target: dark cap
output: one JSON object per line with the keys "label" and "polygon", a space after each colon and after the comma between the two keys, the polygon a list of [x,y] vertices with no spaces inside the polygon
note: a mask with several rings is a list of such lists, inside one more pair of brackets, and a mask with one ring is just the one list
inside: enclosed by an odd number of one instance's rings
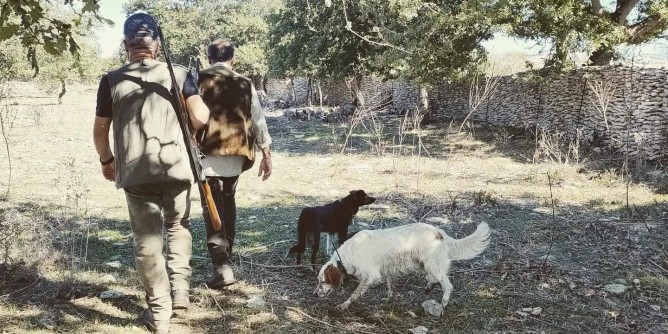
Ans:
{"label": "dark cap", "polygon": [[129,15],[125,21],[123,31],[125,40],[131,40],[137,38],[149,37],[155,40],[158,39],[158,28],[156,20],[152,16],[147,13],[142,11],[139,11]]}

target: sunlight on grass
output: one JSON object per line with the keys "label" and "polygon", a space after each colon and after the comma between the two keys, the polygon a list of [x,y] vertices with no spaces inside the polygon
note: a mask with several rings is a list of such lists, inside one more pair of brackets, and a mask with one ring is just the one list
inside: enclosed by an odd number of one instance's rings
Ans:
{"label": "sunlight on grass", "polygon": [[475,290],[475,296],[482,298],[493,299],[498,297],[498,290],[497,292],[495,288],[483,288],[485,289],[481,289]]}
{"label": "sunlight on grass", "polygon": [[97,231],[96,235],[100,240],[105,241],[125,241],[126,239],[127,234],[122,233],[122,231],[115,229],[104,229],[106,230],[101,230]]}
{"label": "sunlight on grass", "polygon": [[[641,286],[645,286],[646,288],[650,288],[664,291],[668,290],[668,277],[662,276],[645,276],[639,278],[641,285]],[[668,303],[668,300],[664,302]]]}

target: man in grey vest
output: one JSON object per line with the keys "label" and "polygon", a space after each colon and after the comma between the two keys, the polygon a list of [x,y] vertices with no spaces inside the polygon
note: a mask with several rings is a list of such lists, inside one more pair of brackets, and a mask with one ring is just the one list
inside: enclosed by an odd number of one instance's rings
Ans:
{"label": "man in grey vest", "polygon": [[[188,308],[191,271],[189,263],[192,251],[192,239],[189,229],[190,192],[193,179],[186,146],[173,105],[170,100],[171,79],[167,64],[156,60],[160,47],[156,21],[143,11],[129,15],[124,24],[124,44],[128,58],[127,64],[103,77],[98,88],[97,107],[94,128],[94,142],[102,167],[102,173],[105,178],[116,183],[116,187],[124,189],[134,238],[134,247],[137,272],[146,294],[148,309],[142,313],[141,319],[152,332],[168,333],[172,309]],[[197,85],[186,69],[180,66],[174,66],[175,75],[184,95],[191,125],[196,129],[203,127],[208,120],[209,110],[200,97]],[[167,235],[167,260],[163,255],[163,227]],[[110,148],[109,131],[113,131],[114,147]]]}
{"label": "man in grey vest", "polygon": [[199,72],[199,83],[203,99],[211,111],[209,121],[206,126],[199,134],[201,149],[206,156],[202,161],[203,172],[207,177],[207,181],[211,186],[213,197],[224,227],[221,231],[214,231],[211,226],[207,226],[207,244],[214,270],[212,277],[206,283],[210,288],[219,289],[235,282],[230,258],[234,241],[236,213],[235,193],[239,175],[254,165],[256,148],[262,152],[258,176],[262,176],[263,181],[268,179],[272,171],[270,148],[271,140],[258,96],[250,80],[232,70],[235,59],[233,45],[229,40],[217,39],[208,46],[207,53],[211,67]]}

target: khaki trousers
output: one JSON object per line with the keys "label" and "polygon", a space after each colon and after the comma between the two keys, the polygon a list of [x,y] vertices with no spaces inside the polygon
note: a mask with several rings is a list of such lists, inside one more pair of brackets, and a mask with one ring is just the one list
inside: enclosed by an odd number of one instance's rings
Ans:
{"label": "khaki trousers", "polygon": [[[169,321],[172,314],[172,306],[171,291],[190,288],[191,267],[189,263],[192,252],[192,238],[189,229],[190,192],[191,184],[187,182],[170,182],[157,184],[146,184],[125,188],[125,192],[134,239],[134,244],[136,267],[141,283],[145,290],[148,307],[152,311],[156,322]],[[166,262],[163,253],[163,228],[167,235]]]}

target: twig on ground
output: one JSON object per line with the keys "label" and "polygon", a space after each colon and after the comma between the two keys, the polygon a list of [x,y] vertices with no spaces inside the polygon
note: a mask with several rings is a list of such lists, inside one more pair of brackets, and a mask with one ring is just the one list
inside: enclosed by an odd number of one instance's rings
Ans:
{"label": "twig on ground", "polygon": [[658,264],[651,260],[649,258],[648,261],[659,269],[665,272],[668,272],[668,269],[664,268]]}
{"label": "twig on ground", "polygon": [[252,266],[268,268],[307,268],[310,266],[306,265],[268,265],[255,263],[247,261],[240,260],[240,262],[251,264]]}
{"label": "twig on ground", "polygon": [[[555,224],[556,224],[555,211],[555,201],[553,196],[551,179],[549,173],[547,173],[549,187],[551,203],[552,213],[552,223],[551,230],[553,229]],[[550,245],[540,270],[540,272],[543,272],[552,249],[554,244],[554,237],[553,233],[550,233]]]}
{"label": "twig on ground", "polygon": [[420,218],[416,221],[419,223],[428,215],[435,210],[433,208],[431,209]]}
{"label": "twig on ground", "polygon": [[318,319],[297,308],[288,306],[286,309],[296,312],[308,318],[309,319],[324,325],[334,328],[352,332],[363,333],[374,334],[376,333],[359,330],[354,330],[337,326],[333,325],[329,323]]}
{"label": "twig on ground", "polygon": [[9,296],[24,290],[32,286],[38,282],[43,278],[39,277],[38,278],[33,281],[33,282],[22,288],[17,290],[0,296],[0,298],[4,298],[9,297]]}
{"label": "twig on ground", "polygon": [[[212,298],[217,307],[221,312],[223,316],[225,315],[225,312],[221,306],[216,299],[214,295],[213,297],[212,291],[208,286],[204,285],[209,293],[211,298]],[[224,316],[223,318],[224,320]]]}
{"label": "twig on ground", "polygon": [[639,219],[631,219],[609,220],[610,221],[602,220],[574,220],[558,217],[556,217],[566,223],[589,224],[606,224],[615,225],[620,224],[618,225],[625,224],[641,224],[649,222],[659,224],[668,224],[668,220],[659,218],[657,219],[647,219],[643,220]]}
{"label": "twig on ground", "polygon": [[452,274],[458,274],[476,272],[497,273],[516,272],[531,271],[535,271],[539,269],[537,268],[530,268],[516,269],[500,270],[496,270],[482,269],[478,268],[476,269],[463,270],[457,271],[453,271],[449,273]]}
{"label": "twig on ground", "polygon": [[668,260],[668,253],[657,240],[653,236],[648,224],[646,222],[644,218],[644,214],[639,210],[635,204],[634,203],[633,207],[638,214],[641,220],[644,224],[647,230],[649,235],[652,240],[663,253],[667,260]]}

